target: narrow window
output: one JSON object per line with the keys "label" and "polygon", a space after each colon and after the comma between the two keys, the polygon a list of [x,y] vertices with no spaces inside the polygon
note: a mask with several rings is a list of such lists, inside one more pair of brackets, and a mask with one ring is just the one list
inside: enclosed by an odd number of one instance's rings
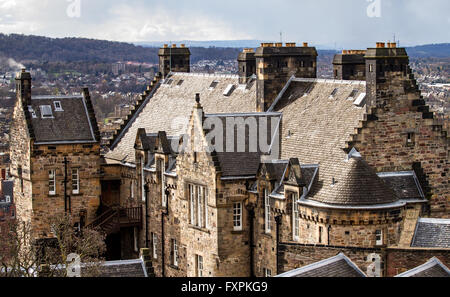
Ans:
{"label": "narrow window", "polygon": [[56,170],[52,169],[53,170],[49,170],[49,195],[56,195]]}
{"label": "narrow window", "polygon": [[11,203],[11,197],[8,195],[5,196],[6,202],[7,203]]}
{"label": "narrow window", "polygon": [[176,267],[178,267],[178,259],[179,255],[178,250],[178,245],[176,240],[174,239],[172,239],[172,257],[172,265]]}
{"label": "narrow window", "polygon": [[323,227],[319,227],[319,243],[322,243],[322,237],[323,231]]}
{"label": "narrow window", "polygon": [[233,204],[233,218],[234,230],[237,231],[241,231],[242,229],[242,203],[240,202]]}
{"label": "narrow window", "polygon": [[145,188],[145,184],[144,167],[144,158],[141,158],[141,190],[142,201],[144,201],[145,203],[146,197]]}
{"label": "narrow window", "polygon": [[138,234],[138,229],[136,226],[134,229],[134,251],[137,252],[139,251],[138,241],[138,237],[139,233]]}
{"label": "narrow window", "polygon": [[152,233],[152,242],[153,254],[153,258],[156,259],[158,258],[157,251],[157,238],[156,234]]}
{"label": "narrow window", "polygon": [[198,187],[197,194],[198,211],[198,215],[197,226],[201,228],[203,227],[203,215],[204,211],[203,201],[203,197],[202,193],[203,189],[202,187]]}
{"label": "narrow window", "polygon": [[267,277],[272,277],[272,271],[270,269],[264,268],[263,272],[264,270],[264,276]]}
{"label": "narrow window", "polygon": [[271,216],[270,199],[268,189],[264,189],[264,196],[265,214],[265,231],[266,233],[270,233],[271,231]]}
{"label": "narrow window", "polygon": [[376,245],[378,246],[383,245],[383,234],[382,230],[376,230],[375,234],[376,236]]}
{"label": "narrow window", "polygon": [[409,146],[414,146],[415,144],[415,134],[413,133],[407,133],[407,141],[406,145]]}
{"label": "narrow window", "polygon": [[162,207],[167,207],[167,197],[165,189],[165,164],[164,160],[160,160],[160,173],[161,187],[161,191]]}
{"label": "narrow window", "polygon": [[297,194],[293,194],[292,196],[293,204],[293,237],[294,241],[298,241],[299,239],[299,213],[297,201]]}
{"label": "narrow window", "polygon": [[134,198],[134,183],[133,179],[130,183],[130,196],[133,200]]}
{"label": "narrow window", "polygon": [[373,64],[369,64],[369,72],[373,72]]}
{"label": "narrow window", "polygon": [[79,174],[79,170],[77,169],[72,169],[72,193],[76,195],[80,193],[80,185]]}
{"label": "narrow window", "polygon": [[20,165],[18,168],[18,176],[20,180],[20,183],[21,193],[25,192],[24,191],[23,175],[22,168]]}
{"label": "narrow window", "polygon": [[190,208],[190,217],[191,225],[195,225],[195,198],[194,187],[193,185],[189,185],[189,190]]}
{"label": "narrow window", "polygon": [[199,255],[196,255],[196,267],[197,275],[195,276],[199,277],[203,277],[203,257]]}

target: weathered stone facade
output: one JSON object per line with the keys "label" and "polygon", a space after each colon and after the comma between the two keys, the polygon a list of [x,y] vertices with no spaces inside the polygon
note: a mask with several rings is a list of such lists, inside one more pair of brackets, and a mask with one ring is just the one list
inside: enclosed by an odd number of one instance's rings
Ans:
{"label": "weathered stone facade", "polygon": [[[54,133],[47,133],[47,126],[56,125],[52,128],[56,130],[58,123],[64,123],[64,113],[58,114],[56,109],[52,119],[45,119],[43,114],[39,118],[32,106],[38,102],[48,102],[49,98],[31,98],[31,75],[23,71],[17,78],[17,101],[15,106],[10,136],[11,146],[11,171],[14,178],[14,189],[18,219],[32,223],[34,238],[52,237],[48,219],[64,212],[70,213],[73,217],[75,222],[85,225],[94,219],[100,203],[101,188],[100,183],[100,150],[98,129],[88,91],[83,89],[83,96],[75,98],[57,97],[51,97],[61,106],[69,109],[76,105],[82,113],[74,115],[75,110],[69,115],[78,117],[79,122],[84,122],[85,127],[91,127],[91,131],[80,131],[80,128],[67,125],[67,130],[63,130],[60,135]],[[72,140],[71,129],[81,137],[88,135],[86,140]],[[50,177],[49,171],[54,171],[54,176]],[[55,140],[47,141],[47,137]],[[81,123],[71,123],[77,125]]]}

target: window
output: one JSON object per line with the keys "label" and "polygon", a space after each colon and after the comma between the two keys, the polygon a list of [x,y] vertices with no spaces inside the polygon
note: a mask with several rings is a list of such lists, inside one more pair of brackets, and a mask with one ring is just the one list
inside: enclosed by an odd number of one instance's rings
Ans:
{"label": "window", "polygon": [[17,170],[18,172],[18,176],[20,180],[20,183],[21,193],[25,192],[24,191],[23,175],[22,168],[20,165]]}
{"label": "window", "polygon": [[49,118],[53,118],[52,109],[50,105],[42,105],[41,107],[40,105],[41,115],[43,119]]}
{"label": "window", "polygon": [[11,203],[11,197],[8,195],[6,195],[5,198],[6,199],[5,202],[7,203]]}
{"label": "window", "polygon": [[297,194],[292,194],[293,208],[293,237],[294,241],[298,241],[299,239],[299,211],[297,201]]}
{"label": "window", "polygon": [[197,218],[198,218],[197,222],[197,226],[200,227],[204,227],[203,222],[204,222],[203,217],[204,219],[204,207],[203,202],[204,204],[203,198],[202,191],[203,193],[203,188],[201,187],[197,187],[197,199],[198,207],[197,205],[198,214]]}
{"label": "window", "polygon": [[145,184],[144,167],[144,158],[141,158],[141,190],[142,201],[146,201]]}
{"label": "window", "polygon": [[415,144],[415,134],[413,133],[407,133],[407,141],[406,145],[409,146],[414,146]]}
{"label": "window", "polygon": [[376,245],[383,245],[383,234],[382,230],[376,230],[375,234],[376,236]]}
{"label": "window", "polygon": [[137,252],[139,251],[138,237],[139,235],[138,229],[136,226],[134,229],[134,251]]}
{"label": "window", "polygon": [[230,96],[234,90],[235,89],[235,85],[231,84],[230,83],[224,91],[223,94],[225,96]]}
{"label": "window", "polygon": [[49,170],[49,195],[56,195],[56,170],[52,169],[53,170]]}
{"label": "window", "polygon": [[271,214],[270,199],[268,189],[264,189],[264,197],[265,215],[265,231],[266,233],[270,233],[271,231]]}
{"label": "window", "polygon": [[373,64],[369,64],[369,72],[373,72]]}
{"label": "window", "polygon": [[185,80],[179,80],[177,84],[178,87],[182,85],[184,81]]}
{"label": "window", "polygon": [[176,267],[178,267],[178,260],[179,256],[178,249],[178,244],[176,240],[174,239],[172,239],[172,245],[171,243],[172,252],[171,250],[172,260],[172,265]]}
{"label": "window", "polygon": [[322,243],[322,237],[323,231],[323,227],[319,227],[319,243]]}
{"label": "window", "polygon": [[160,174],[161,186],[161,191],[162,207],[167,207],[167,197],[165,189],[165,162],[164,160],[160,160],[159,163]]}
{"label": "window", "polygon": [[209,88],[210,90],[214,90],[216,88],[219,83],[218,81],[213,81],[210,86]]}
{"label": "window", "polygon": [[80,187],[79,174],[79,170],[77,169],[72,169],[72,193],[75,194],[79,194],[80,192]]}
{"label": "window", "polygon": [[359,91],[360,90],[355,90],[357,89],[353,90],[350,94],[348,98],[348,100],[354,100]]}
{"label": "window", "polygon": [[201,228],[205,228],[208,226],[207,198],[207,194],[206,196],[207,189],[204,187],[190,184],[188,187],[189,191],[190,219],[191,225]]}
{"label": "window", "polygon": [[242,203],[240,202],[236,203],[233,203],[233,220],[234,230],[237,231],[241,231],[242,229]]}
{"label": "window", "polygon": [[130,183],[130,196],[133,200],[134,198],[134,183],[133,179]]}
{"label": "window", "polygon": [[157,251],[157,238],[156,234],[152,233],[152,246],[153,254],[153,258],[156,259],[158,258]]}
{"label": "window", "polygon": [[269,269],[265,268],[263,270],[265,278],[266,277],[272,277],[272,271]]}
{"label": "window", "polygon": [[62,108],[61,102],[59,101],[55,101],[54,104],[55,110],[56,112],[60,112],[64,111]]}
{"label": "window", "polygon": [[199,255],[196,255],[196,276],[199,277],[203,277],[203,257]]}
{"label": "window", "polygon": [[336,87],[331,93],[330,96],[330,98],[332,98],[337,94],[338,90]]}

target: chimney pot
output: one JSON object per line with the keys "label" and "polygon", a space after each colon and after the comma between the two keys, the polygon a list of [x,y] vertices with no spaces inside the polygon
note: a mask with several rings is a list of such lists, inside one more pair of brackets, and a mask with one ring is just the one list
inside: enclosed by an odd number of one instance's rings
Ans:
{"label": "chimney pot", "polygon": [[306,42],[304,42],[303,45],[303,47],[308,47],[308,43]]}
{"label": "chimney pot", "polygon": [[172,44],[172,48],[176,48],[178,46],[176,44]]}
{"label": "chimney pot", "polygon": [[164,46],[164,48],[168,48],[168,44],[164,44],[163,48]]}

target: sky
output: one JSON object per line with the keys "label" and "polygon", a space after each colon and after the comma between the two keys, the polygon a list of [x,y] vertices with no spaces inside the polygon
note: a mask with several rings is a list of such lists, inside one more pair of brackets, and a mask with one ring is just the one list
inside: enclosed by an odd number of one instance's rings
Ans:
{"label": "sky", "polygon": [[450,0],[444,0],[246,0],[166,0],[162,1],[148,0],[0,0],[0,32],[8,34],[13,33],[54,37],[80,37],[131,42],[193,40],[251,40],[307,42],[317,46],[362,48],[374,45],[378,41],[393,41],[395,35],[403,46],[450,42]]}

